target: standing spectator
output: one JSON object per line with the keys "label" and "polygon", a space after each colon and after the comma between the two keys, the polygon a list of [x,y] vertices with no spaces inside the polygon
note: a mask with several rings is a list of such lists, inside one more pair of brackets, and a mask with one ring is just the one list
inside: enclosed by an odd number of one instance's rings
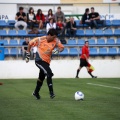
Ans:
{"label": "standing spectator", "polygon": [[102,24],[103,28],[104,26],[103,30],[107,29],[106,28],[105,25],[105,21],[104,20],[100,20],[100,16],[99,13],[94,11],[94,7],[91,7],[90,19],[92,23],[96,28],[97,30],[98,28],[98,24]]}
{"label": "standing spectator", "polygon": [[34,26],[36,23],[36,19],[33,8],[31,7],[30,6],[29,13],[27,13],[27,22],[30,27],[30,29],[32,29],[33,31]]}
{"label": "standing spectator", "polygon": [[[29,38],[27,37],[26,36],[25,40],[22,45],[22,55],[24,61],[26,55],[27,49],[29,42]],[[31,56],[32,58],[32,55]]]}
{"label": "standing spectator", "polygon": [[[70,39],[75,39],[77,27],[76,29],[76,21],[75,23],[74,18],[70,18],[70,19],[69,23],[68,21],[66,27],[68,35],[70,36]],[[71,38],[72,37],[74,38]]]}
{"label": "standing spectator", "polygon": [[50,19],[52,17],[54,20],[54,16],[51,8],[50,10],[49,8],[48,13],[46,16],[46,23],[50,22],[49,21],[49,17]]}
{"label": "standing spectator", "polygon": [[55,14],[55,20],[58,21],[58,19],[61,19],[62,22],[65,22],[65,16],[63,12],[62,13],[60,5],[57,9],[57,12]]}
{"label": "standing spectator", "polygon": [[93,25],[90,19],[89,8],[86,8],[85,11],[84,15],[82,17],[82,24],[87,24],[89,27],[90,28],[92,29],[93,27]]}
{"label": "standing spectator", "polygon": [[36,16],[37,23],[39,24],[39,29],[42,29],[45,22],[45,18],[44,14],[43,14],[41,9],[38,9]]}
{"label": "standing spectator", "polygon": [[23,11],[24,8],[23,7],[19,7],[19,12],[16,13],[15,21],[16,19],[17,21],[15,24],[16,31],[17,30],[19,30],[19,28],[18,28],[20,25],[24,27],[23,29],[26,30],[27,26],[26,19],[26,15]]}
{"label": "standing spectator", "polygon": [[56,28],[56,23],[54,22],[54,18],[50,17],[52,18],[49,18],[49,22],[47,23],[46,28],[47,34],[48,32],[51,28],[57,29]]}

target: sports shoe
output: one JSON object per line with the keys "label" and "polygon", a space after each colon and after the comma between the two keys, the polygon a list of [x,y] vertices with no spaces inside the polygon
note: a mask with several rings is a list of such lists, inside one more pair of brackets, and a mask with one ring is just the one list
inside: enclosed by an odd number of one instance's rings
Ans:
{"label": "sports shoe", "polygon": [[51,95],[50,93],[50,97],[52,100],[55,96],[55,94],[53,92]]}
{"label": "sports shoe", "polygon": [[33,91],[32,96],[33,94],[34,98],[35,96],[38,101],[40,98],[40,97],[39,93],[34,93]]}
{"label": "sports shoe", "polygon": [[79,78],[77,75],[75,78]]}
{"label": "sports shoe", "polygon": [[97,76],[93,76],[92,78],[97,78]]}

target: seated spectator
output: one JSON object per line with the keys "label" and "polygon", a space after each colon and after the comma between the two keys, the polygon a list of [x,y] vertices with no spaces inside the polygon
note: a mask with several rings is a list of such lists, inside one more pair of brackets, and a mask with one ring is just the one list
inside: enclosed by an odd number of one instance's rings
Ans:
{"label": "seated spectator", "polygon": [[52,18],[49,18],[49,21],[46,26],[46,30],[47,32],[52,28],[56,29],[56,22],[55,24],[54,18],[50,17]]}
{"label": "seated spectator", "polygon": [[33,31],[34,26],[36,23],[36,19],[33,8],[31,7],[30,6],[29,13],[27,13],[27,22],[30,27],[30,29],[32,29]]}
{"label": "seated spectator", "polygon": [[86,8],[85,11],[84,15],[82,17],[82,21],[81,19],[82,23],[83,24],[87,24],[89,27],[90,28],[92,29],[93,27],[93,25],[90,19],[89,8]]}
{"label": "seated spectator", "polygon": [[64,39],[65,33],[65,28],[64,24],[60,18],[59,18],[56,24],[56,28],[59,35],[60,39]]}
{"label": "seated spectator", "polygon": [[[25,59],[28,46],[29,42],[29,38],[27,37],[26,36],[25,40],[22,45],[22,53],[23,61]],[[32,57],[32,52],[31,54],[31,59]]]}
{"label": "seated spectator", "polygon": [[42,29],[45,22],[45,18],[44,14],[43,14],[41,9],[38,9],[36,16],[37,23],[39,24],[39,29]]}
{"label": "seated spectator", "polygon": [[61,7],[59,7],[58,6],[57,11],[55,14],[55,21],[58,21],[58,19],[62,19],[61,20],[64,24],[65,20],[65,16],[63,12],[61,11]]}
{"label": "seated spectator", "polygon": [[103,28],[104,26],[103,30],[106,29],[105,25],[105,21],[104,20],[100,20],[100,16],[99,13],[94,11],[94,7],[91,7],[90,19],[92,24],[94,25],[97,30],[98,28],[98,24],[102,24]]}
{"label": "seated spectator", "polygon": [[19,28],[19,26],[23,26],[23,29],[26,30],[27,26],[26,19],[26,15],[23,11],[24,8],[23,7],[19,7],[19,12],[16,13],[15,21],[16,19],[17,21],[15,24],[16,31],[17,30],[19,30],[18,26]]}
{"label": "seated spectator", "polygon": [[54,16],[51,8],[50,10],[49,8],[48,13],[46,16],[46,23],[50,22],[49,21],[49,17],[50,19],[52,17],[54,20]]}
{"label": "seated spectator", "polygon": [[[70,38],[71,39],[75,39],[77,27],[76,29],[76,21],[75,23],[74,18],[70,18],[70,20],[68,21],[66,26],[67,32]],[[74,38],[72,38],[72,37],[73,37]]]}

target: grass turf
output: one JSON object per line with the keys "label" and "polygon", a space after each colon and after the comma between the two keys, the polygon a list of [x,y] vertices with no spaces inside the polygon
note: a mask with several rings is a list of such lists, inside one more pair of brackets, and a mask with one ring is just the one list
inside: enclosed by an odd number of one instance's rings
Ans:
{"label": "grass turf", "polygon": [[[100,84],[109,86],[118,87],[120,88],[120,79],[115,78],[107,79],[84,79],[80,78],[82,79],[53,79],[54,87],[54,89],[56,96],[53,100],[49,98],[48,89],[45,80],[40,94],[42,99],[38,100],[37,100],[31,95],[34,89],[36,84],[36,80],[30,79],[22,79],[10,80],[12,79],[4,80],[0,80],[0,82],[3,82],[3,85],[0,85],[0,120],[58,120],[56,119],[63,120],[115,120],[120,120],[120,89],[109,88],[100,86],[94,86],[86,84],[89,83]],[[85,98],[84,101],[75,101],[74,98],[74,93],[79,90],[83,92],[85,94]]]}

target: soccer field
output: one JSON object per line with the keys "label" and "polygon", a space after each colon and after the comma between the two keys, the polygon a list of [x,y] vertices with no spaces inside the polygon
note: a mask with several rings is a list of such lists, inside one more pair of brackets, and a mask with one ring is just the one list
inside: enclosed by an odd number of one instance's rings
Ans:
{"label": "soccer field", "polygon": [[[103,79],[105,78],[97,79],[89,79],[91,78],[86,79],[80,78],[82,79],[53,79],[54,87],[54,89],[56,96],[54,99],[50,99],[46,81],[44,81],[43,87],[42,87],[40,95],[41,95],[41,99],[40,100],[36,100],[32,95],[32,93],[34,89],[36,84],[36,80],[34,79],[19,79],[11,80],[13,79],[4,80],[0,80],[3,84],[4,85],[0,85],[0,120],[120,120],[120,79],[115,78]],[[74,93],[79,90],[83,92],[85,96],[85,97],[84,101],[75,101],[74,98]]]}

